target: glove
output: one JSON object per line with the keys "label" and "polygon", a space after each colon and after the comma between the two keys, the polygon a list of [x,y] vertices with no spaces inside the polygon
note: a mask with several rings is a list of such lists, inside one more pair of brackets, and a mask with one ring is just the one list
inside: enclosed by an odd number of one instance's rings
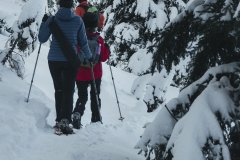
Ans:
{"label": "glove", "polygon": [[42,22],[46,22],[47,20],[50,16],[49,16],[46,14],[45,13],[42,19]]}
{"label": "glove", "polygon": [[93,66],[93,58],[92,57],[89,59],[88,60],[91,66]]}

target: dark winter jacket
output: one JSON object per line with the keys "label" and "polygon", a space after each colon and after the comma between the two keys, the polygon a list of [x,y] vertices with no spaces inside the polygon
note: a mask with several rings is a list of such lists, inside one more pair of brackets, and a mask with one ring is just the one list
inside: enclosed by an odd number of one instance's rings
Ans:
{"label": "dark winter jacket", "polygon": [[[109,51],[107,47],[105,47],[103,38],[100,35],[97,41],[100,45],[101,43],[101,49],[99,61],[93,68],[94,74],[94,78],[96,79],[101,78],[103,73],[102,68],[102,62],[105,62],[109,57]],[[78,81],[85,81],[92,80],[91,68],[86,67],[82,66],[78,69],[78,73],[76,79]],[[88,33],[87,31],[87,36],[90,37],[99,35],[100,34],[96,32],[94,33]]]}
{"label": "dark winter jacket", "polygon": [[[88,59],[92,57],[92,55],[90,51],[88,46],[84,24],[82,20],[79,16],[75,15],[73,11],[70,10],[72,9],[61,7],[57,12],[55,16],[54,20],[58,25],[65,35],[76,51],[76,55],[77,54],[77,50],[76,45],[80,46],[83,52]],[[48,60],[51,61],[67,61],[67,60],[58,44],[58,43],[54,37],[53,35],[48,56]],[[51,34],[51,30],[50,32],[48,25],[52,21],[52,17],[50,17],[46,22],[42,22],[40,28],[39,34],[38,37],[40,42],[42,43],[46,42],[49,38]]]}

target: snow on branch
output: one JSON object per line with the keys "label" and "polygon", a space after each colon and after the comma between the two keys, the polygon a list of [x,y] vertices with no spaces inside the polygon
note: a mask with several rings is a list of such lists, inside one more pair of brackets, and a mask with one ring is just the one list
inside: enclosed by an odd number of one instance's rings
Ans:
{"label": "snow on branch", "polygon": [[[9,39],[6,44],[6,49],[2,52],[0,54],[2,54],[0,59],[2,63],[2,64],[6,64],[12,69],[14,69],[19,77],[23,77],[24,71],[25,71],[24,66],[24,57],[28,56],[29,55],[36,49],[38,41],[37,40],[38,31],[41,23],[41,20],[45,11],[45,7],[47,6],[47,0],[28,0],[22,8],[22,10],[18,18],[13,24],[11,28],[12,31]],[[5,57],[2,56],[5,55]],[[7,53],[5,52],[8,51]]]}
{"label": "snow on branch", "polygon": [[[232,84],[226,76],[236,75],[239,80],[240,63],[234,62],[235,63],[230,63],[211,68],[199,79],[181,91],[178,97],[171,100],[159,112],[153,121],[148,125],[147,125],[141,138],[135,146],[135,148],[145,152],[145,157],[153,148],[155,151],[155,156],[163,156],[168,159],[174,157],[174,160],[191,160],[197,157],[202,160],[204,156],[214,156],[224,160],[228,160],[230,156],[227,144],[225,144],[224,136],[228,135],[228,129],[231,128],[231,124],[236,116],[240,117],[240,111],[239,104],[235,102],[233,97],[237,97],[237,102],[239,102],[240,88],[235,88],[230,84]],[[235,91],[237,96],[231,96]],[[210,152],[204,153],[205,150]],[[177,118],[178,122],[174,119]]]}
{"label": "snow on branch", "polygon": [[138,100],[142,98],[143,94],[144,93],[145,93],[143,99],[143,100],[147,106],[147,111],[150,112],[154,111],[160,104],[164,103],[165,99],[164,97],[168,86],[169,86],[172,80],[173,76],[173,75],[171,72],[168,76],[165,69],[164,69],[159,73],[157,72],[153,75],[149,74],[136,78],[136,79],[133,84],[131,89],[131,93],[135,95]]}

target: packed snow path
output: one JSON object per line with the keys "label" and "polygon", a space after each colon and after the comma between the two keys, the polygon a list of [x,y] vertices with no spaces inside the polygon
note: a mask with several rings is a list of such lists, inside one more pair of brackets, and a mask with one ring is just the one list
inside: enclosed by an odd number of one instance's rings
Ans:
{"label": "packed snow path", "polygon": [[[48,68],[47,60],[48,46],[42,45],[33,82],[33,86],[30,94],[30,98],[28,103],[24,101],[27,97],[37,56],[37,49],[26,61],[26,77],[22,80],[9,70],[2,66],[0,68],[1,77],[0,86],[1,90],[0,95],[1,102],[0,107],[0,121],[1,127],[0,134],[1,138],[0,143],[0,160],[25,160],[29,159],[42,160],[51,160],[55,159],[62,160],[86,160],[136,160],[145,159],[143,155],[138,155],[138,150],[134,150],[134,146],[143,132],[142,126],[147,122],[151,122],[157,113],[155,112],[150,114],[146,112],[147,108],[142,101],[137,101],[135,97],[130,93],[131,86],[136,76],[125,72],[119,69],[112,67],[114,79],[120,104],[121,113],[124,118],[123,122],[119,120],[120,116],[116,99],[110,70],[107,64],[103,64],[104,75],[102,79],[101,93],[102,107],[101,112],[103,119],[103,124],[98,123],[94,124],[90,124],[91,113],[90,108],[90,99],[86,105],[86,110],[84,116],[82,117],[83,129],[75,130],[76,134],[65,136],[54,136],[52,127],[55,123],[54,91],[51,77]],[[74,102],[77,98],[76,92],[74,95]]]}

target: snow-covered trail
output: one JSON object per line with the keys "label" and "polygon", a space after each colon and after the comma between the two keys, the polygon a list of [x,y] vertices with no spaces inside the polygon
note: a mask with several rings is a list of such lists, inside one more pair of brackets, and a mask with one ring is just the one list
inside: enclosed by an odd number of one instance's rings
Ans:
{"label": "snow-covered trail", "polygon": [[[30,98],[28,103],[23,100],[27,97],[32,77],[33,71],[36,60],[38,49],[29,57],[26,60],[26,75],[23,80],[19,78],[13,73],[1,66],[1,72],[2,82],[0,82],[1,93],[0,94],[1,103],[0,108],[0,122],[3,127],[0,133],[1,138],[0,143],[0,160],[25,160],[30,159],[43,160],[51,160],[55,159],[62,160],[68,159],[69,160],[125,160],[123,159],[137,160],[146,159],[141,155],[137,155],[138,151],[133,148],[143,131],[142,126],[147,122],[151,122],[157,113],[156,112],[150,114],[146,112],[147,109],[143,102],[136,100],[134,96],[130,93],[131,86],[136,76],[112,67],[117,93],[119,99],[121,112],[124,119],[123,121],[118,120],[120,116],[113,86],[111,74],[108,64],[103,64],[104,75],[102,79],[101,93],[102,107],[101,112],[103,119],[103,124],[90,124],[91,113],[90,108],[90,100],[86,105],[86,110],[82,120],[84,128],[79,130],[75,130],[76,134],[67,136],[54,136],[52,127],[55,122],[54,93],[52,81],[48,68],[47,59],[48,46],[42,45],[33,82]],[[75,92],[74,100],[78,99]]]}
{"label": "snow-covered trail", "polygon": [[[90,124],[91,115],[90,106],[90,101],[87,102],[85,113],[82,119],[83,129],[79,130],[75,130],[76,134],[67,136],[54,136],[52,127],[55,123],[54,91],[51,77],[49,71],[47,61],[48,45],[43,44],[40,53],[30,95],[30,100],[28,103],[24,101],[27,97],[37,56],[38,48],[25,60],[26,73],[23,80],[16,76],[16,74],[0,65],[0,160],[27,160],[31,159],[38,160],[123,160],[138,160],[145,159],[143,155],[138,155],[138,150],[135,150],[134,147],[143,132],[142,126],[146,123],[152,121],[158,112],[151,113],[147,113],[147,108],[142,101],[137,101],[130,91],[133,82],[136,76],[113,67],[112,68],[122,115],[125,119],[122,121],[118,120],[120,116],[113,85],[111,73],[108,65],[103,63],[103,68],[104,74],[102,78],[101,94],[102,106],[101,112],[103,119],[103,124]],[[17,0],[2,0],[0,8],[3,13],[11,17],[6,19],[9,27],[16,20],[21,10],[22,3]],[[0,50],[4,49],[4,46],[9,37],[0,35]],[[74,102],[77,98],[76,92],[74,95]]]}

